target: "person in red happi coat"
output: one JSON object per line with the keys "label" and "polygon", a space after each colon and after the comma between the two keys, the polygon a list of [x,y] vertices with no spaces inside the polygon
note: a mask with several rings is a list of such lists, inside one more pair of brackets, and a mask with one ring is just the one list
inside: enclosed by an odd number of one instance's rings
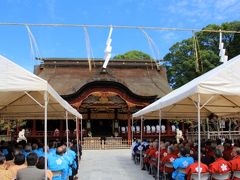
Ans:
{"label": "person in red happi coat", "polygon": [[166,167],[165,164],[167,163],[171,163],[177,158],[179,157],[175,154],[175,147],[173,146],[169,146],[168,148],[167,155],[162,158],[161,161],[162,164],[160,165],[160,169],[159,169],[161,174],[163,174],[163,172],[167,173],[167,175],[166,175],[168,179],[172,179],[172,173],[174,170],[174,168]]}
{"label": "person in red happi coat", "polygon": [[149,155],[150,151],[154,150],[153,149],[153,145],[151,142],[150,145],[148,149],[146,151],[144,155],[143,163],[143,167],[142,170],[145,170],[145,167],[148,171],[149,167],[149,160],[150,156]]}
{"label": "person in red happi coat", "polygon": [[[195,153],[193,157],[195,162],[189,166],[187,168],[185,171],[187,175],[187,180],[190,180],[192,172],[193,173],[198,173],[198,155],[196,154]],[[200,164],[200,172],[203,173],[207,173],[208,171],[208,167],[207,165],[202,163],[201,161]]]}
{"label": "person in red happi coat", "polygon": [[230,163],[227,161],[223,159],[223,156],[221,150],[217,149],[215,151],[215,162],[211,163],[209,166],[209,172],[213,174],[224,174],[232,170],[230,168]]}
{"label": "person in red happi coat", "polygon": [[228,161],[229,161],[233,158],[231,157],[232,149],[233,149],[230,143],[225,143],[224,148],[223,154],[223,158]]}
{"label": "person in red happi coat", "polygon": [[[233,158],[230,162],[229,160],[231,170],[232,172],[236,171],[240,171],[240,148],[238,147],[234,147],[232,151],[232,154],[231,154]],[[234,177],[232,178],[235,180],[240,180],[240,178]]]}

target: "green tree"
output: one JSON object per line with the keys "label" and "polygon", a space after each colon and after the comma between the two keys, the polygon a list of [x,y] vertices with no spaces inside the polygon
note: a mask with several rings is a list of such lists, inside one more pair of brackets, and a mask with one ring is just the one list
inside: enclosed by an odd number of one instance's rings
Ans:
{"label": "green tree", "polygon": [[[173,45],[169,50],[170,52],[164,57],[165,65],[167,69],[168,79],[170,84],[173,88],[177,88],[183,85],[202,74],[212,69],[220,64],[219,59],[220,59],[219,54],[219,33],[215,33],[203,32],[196,32],[196,36],[198,47],[198,52],[200,63],[201,61],[200,68],[200,72],[196,71],[196,60],[194,50],[194,43],[193,38],[186,39]],[[230,59],[239,54],[240,52],[240,34],[223,33],[224,48],[226,48],[226,53]],[[220,30],[218,29],[227,30],[235,30],[240,31],[240,22],[236,21],[237,22],[223,23],[222,25],[218,25],[212,24],[202,29]]]}
{"label": "green tree", "polygon": [[133,51],[129,51],[123,54],[120,54],[113,57],[113,59],[128,59],[132,60],[141,59],[151,59],[153,58],[149,55],[143,52],[136,50],[131,50]]}
{"label": "green tree", "polygon": [[10,133],[13,133],[16,129],[18,124],[19,127],[22,127],[26,125],[27,121],[25,120],[9,120],[1,119],[0,122],[0,131],[6,131]]}

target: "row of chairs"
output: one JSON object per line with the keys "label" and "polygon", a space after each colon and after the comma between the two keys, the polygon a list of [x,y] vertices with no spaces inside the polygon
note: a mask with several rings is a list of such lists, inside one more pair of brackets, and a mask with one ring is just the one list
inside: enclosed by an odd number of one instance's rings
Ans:
{"label": "row of chairs", "polygon": [[[209,180],[213,179],[218,180],[222,180],[238,178],[240,179],[240,171],[235,171],[232,173],[231,171],[223,174],[211,174],[208,172],[204,173],[200,173],[200,179],[203,180]],[[165,163],[164,166],[163,170],[163,174],[164,180],[167,180],[167,178],[166,178],[168,174],[167,172],[166,174],[165,167],[174,169],[173,165],[171,164],[173,163]],[[191,180],[198,180],[198,173],[192,173],[190,179]],[[177,170],[185,173],[185,169],[182,169],[181,168],[177,169]]]}
{"label": "row of chairs", "polygon": [[[236,179],[240,179],[240,171],[236,171],[232,172],[228,172],[224,174],[210,174],[209,172],[200,174],[200,179],[203,180],[210,180],[214,179],[217,180]],[[135,164],[140,164],[141,168],[141,169],[145,169],[148,170],[149,174],[154,175],[152,176],[156,178],[154,179],[159,179],[161,178],[157,177],[157,158],[151,158],[151,162],[152,162],[149,167],[149,168],[145,166],[144,168],[143,160],[144,156],[142,155],[144,154],[143,152],[141,157],[140,154],[140,152],[138,151],[133,160],[134,160]],[[170,175],[167,171],[166,173],[166,169],[170,169],[168,168],[174,169],[173,164],[169,162],[164,164],[163,169],[162,175],[161,179],[167,180],[171,174]],[[190,179],[191,180],[198,180],[198,173],[192,173]],[[178,168],[177,170],[185,173],[185,169]]]}
{"label": "row of chairs", "polygon": [[[240,171],[235,171],[232,173],[233,172],[228,172],[224,174],[218,174],[202,173],[200,175],[200,179],[203,180],[215,179],[216,180],[221,180],[232,179],[236,179],[234,178],[240,179]],[[192,174],[191,175],[191,180],[198,180],[198,173],[194,173]]]}

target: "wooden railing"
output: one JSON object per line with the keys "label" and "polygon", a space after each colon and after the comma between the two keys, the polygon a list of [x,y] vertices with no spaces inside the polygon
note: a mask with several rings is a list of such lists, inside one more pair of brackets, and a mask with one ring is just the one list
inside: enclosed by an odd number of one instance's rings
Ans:
{"label": "wooden railing", "polygon": [[[154,138],[159,136],[159,133],[156,132],[152,133],[153,132],[147,133],[148,132],[143,132],[143,135],[142,133],[143,138]],[[161,133],[162,138],[163,137],[175,137],[176,135],[176,133],[171,131],[167,131],[163,133]],[[133,135],[133,137],[138,138],[140,138],[141,134],[140,132],[134,132]],[[123,133],[121,132],[120,134],[121,136],[126,138],[128,135],[128,133],[127,132]]]}
{"label": "wooden railing", "polygon": [[[25,134],[26,138],[40,138],[44,137],[44,131],[34,131],[36,132],[31,131],[26,133]],[[60,130],[58,134],[54,134],[54,132],[52,131],[48,131],[47,134],[48,137],[51,138],[66,138],[66,132],[64,131],[61,132]],[[68,133],[70,139],[71,138],[77,137],[76,136],[76,132],[72,132],[72,131]],[[17,131],[14,135],[15,139],[16,137],[17,139],[18,135]],[[79,138],[81,134],[81,133],[80,131],[79,134]]]}
{"label": "wooden railing", "polygon": [[128,144],[128,140],[124,140],[120,138],[118,139],[106,139],[104,147],[104,149],[126,149],[130,148],[130,145]]}
{"label": "wooden railing", "polygon": [[85,137],[83,140],[82,144],[82,148],[85,149],[97,150],[102,149],[102,141],[100,137]]}
{"label": "wooden railing", "polygon": [[[210,131],[208,132],[204,131],[206,132],[201,132],[201,139],[209,139],[213,140],[220,139],[224,138],[225,139],[237,140],[240,138],[240,131]],[[198,135],[197,132],[190,132],[186,134],[187,139],[193,141],[197,140]]]}
{"label": "wooden railing", "polygon": [[85,149],[97,150],[102,149],[128,149],[132,146],[128,142],[127,140],[124,140],[121,138],[120,137],[114,138],[107,137],[105,140],[101,140],[101,138],[99,137],[85,137],[82,145],[84,150]]}
{"label": "wooden railing", "polygon": [[10,141],[12,139],[8,136],[4,135],[0,135],[0,141],[4,140],[5,141]]}

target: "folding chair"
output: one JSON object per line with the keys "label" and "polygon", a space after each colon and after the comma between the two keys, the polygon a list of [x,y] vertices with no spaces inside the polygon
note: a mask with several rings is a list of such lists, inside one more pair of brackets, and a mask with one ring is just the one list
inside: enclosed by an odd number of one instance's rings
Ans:
{"label": "folding chair", "polygon": [[167,175],[170,173],[166,172],[166,168],[172,168],[174,170],[173,164],[170,162],[166,162],[164,165],[163,170],[163,174],[164,180],[167,180]]}
{"label": "folding chair", "polygon": [[[210,174],[208,173],[201,173],[200,175],[200,179],[203,180],[209,180],[210,176]],[[191,180],[198,180],[198,173],[192,173],[190,179]]]}
{"label": "folding chair", "polygon": [[140,151],[136,151],[135,155],[134,156],[134,160],[135,164],[140,164]]}
{"label": "folding chair", "polygon": [[154,175],[155,171],[154,173],[154,167],[157,163],[157,158],[152,157],[150,160],[150,163],[149,174]]}
{"label": "folding chair", "polygon": [[63,175],[63,171],[59,170],[60,171],[52,171],[53,175],[54,178],[58,178],[61,179]]}
{"label": "folding chair", "polygon": [[220,174],[213,174],[211,175],[211,179],[220,180],[230,179],[231,177],[231,172],[226,172],[228,173]]}
{"label": "folding chair", "polygon": [[232,179],[236,178],[240,178],[240,171],[234,171],[233,174]]}

